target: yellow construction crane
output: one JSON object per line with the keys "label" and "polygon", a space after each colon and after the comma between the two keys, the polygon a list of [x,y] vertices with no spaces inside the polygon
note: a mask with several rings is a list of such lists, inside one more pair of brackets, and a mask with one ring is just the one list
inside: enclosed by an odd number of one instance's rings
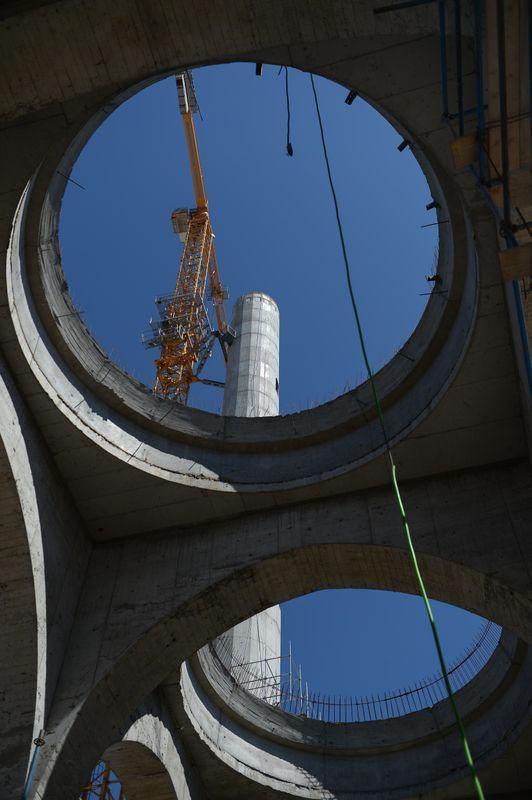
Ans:
{"label": "yellow construction crane", "polygon": [[[160,348],[159,357],[155,360],[156,370],[154,393],[186,405],[191,384],[197,381],[216,386],[224,386],[220,382],[199,378],[217,338],[221,345],[225,362],[228,348],[234,338],[234,332],[228,327],[224,305],[227,294],[221,284],[214,245],[214,239],[201,167],[193,116],[198,109],[191,73],[184,71],[176,75],[179,109],[183,122],[195,196],[196,209],[178,208],[172,214],[173,228],[184,244],[174,293],[156,298],[159,318],[150,321],[150,330],[142,336],[146,348]],[[207,279],[209,288],[208,299],[212,300],[218,329],[213,331],[205,305]]]}

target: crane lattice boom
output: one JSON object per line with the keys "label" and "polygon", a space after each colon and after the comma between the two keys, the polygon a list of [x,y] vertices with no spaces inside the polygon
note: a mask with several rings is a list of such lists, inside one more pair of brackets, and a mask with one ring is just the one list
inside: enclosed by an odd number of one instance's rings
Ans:
{"label": "crane lattice boom", "polygon": [[112,771],[108,762],[100,761],[93,770],[89,784],[83,788],[79,800],[126,800],[121,784],[117,777]]}
{"label": "crane lattice boom", "polygon": [[[193,209],[176,209],[172,215],[173,227],[184,243],[175,289],[173,293],[156,299],[160,319],[151,322],[151,330],[142,337],[146,346],[160,348],[160,354],[156,361],[155,394],[186,404],[191,384],[201,379],[199,375],[212,351],[215,340],[220,340],[225,360],[227,360],[227,347],[233,337],[227,323],[224,305],[226,293],[221,284],[214,246],[214,239],[201,167],[193,117],[197,104],[190,72],[184,72],[176,75],[180,111],[183,122],[197,207]],[[216,318],[217,330],[212,329],[205,305],[207,280]],[[217,386],[217,382],[205,381]]]}

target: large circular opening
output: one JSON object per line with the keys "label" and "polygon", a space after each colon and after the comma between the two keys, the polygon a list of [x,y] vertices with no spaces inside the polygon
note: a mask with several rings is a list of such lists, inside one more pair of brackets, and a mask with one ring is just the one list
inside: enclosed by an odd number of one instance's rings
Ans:
{"label": "large circular opening", "polygon": [[[338,234],[308,74],[290,68],[288,75],[291,157],[286,152],[288,113],[285,71],[269,65],[258,79],[252,65],[236,63],[193,70],[202,119],[194,115],[222,285],[229,290],[228,315],[235,299],[251,291],[262,291],[275,298],[280,310],[280,414],[318,405],[359,384],[366,376],[354,326]],[[111,358],[147,386],[154,385],[156,351],[142,347],[141,334],[156,311],[153,299],[173,292],[183,246],[172,230],[170,215],[176,207],[193,208],[195,200],[174,76],[147,87],[117,108],[93,134],[75,164],[63,197],[60,236],[63,264],[71,295],[84,321]],[[317,87],[354,283],[373,367],[378,370],[404,344],[417,324],[435,284],[424,279],[435,270],[437,240],[436,209],[425,209],[431,198],[427,182],[409,147],[398,150],[403,137],[360,96],[347,105],[345,87],[318,77]],[[188,404],[219,413],[222,391],[215,385],[193,384]],[[223,383],[225,372],[221,349],[215,346],[202,375],[209,380]]]}
{"label": "large circular opening", "polygon": [[[314,592],[274,607],[238,625],[214,643],[212,649],[240,688],[287,713],[327,722],[360,722],[395,718],[433,706],[448,697],[430,626],[421,598],[397,592],[356,589],[337,589]],[[432,600],[431,604],[436,620],[452,691],[462,689],[482,670],[492,656],[500,640],[501,627],[461,608]]]}
{"label": "large circular opening", "polygon": [[[13,290],[26,297],[29,286],[39,302],[18,305],[15,325],[20,342],[41,384],[82,431],[128,463],[178,484],[222,491],[263,492],[277,487],[285,490],[331,479],[340,483],[346,474],[366,465],[383,451],[383,440],[369,381],[327,403],[303,412],[266,419],[245,419],[224,410],[222,417],[154,395],[148,387],[124,372],[113,360],[117,353],[106,354],[82,321],[86,310],[73,307],[59,247],[59,222],[65,187],[83,193],[87,187],[70,175],[72,165],[97,126],[136,91],[132,86],[108,106],[89,109],[62,142],[58,142],[25,194],[14,227],[14,242],[19,243],[25,227],[35,229],[42,246],[23,251],[12,247],[10,262]],[[440,220],[438,270],[430,290],[427,307],[410,338],[375,377],[390,443],[395,444],[431,413],[455,375],[465,351],[475,311],[476,285],[475,255],[466,217],[452,184],[415,139],[410,144],[429,179],[435,206],[426,218]],[[131,318],[130,303],[115,303],[124,295],[111,293],[116,330],[122,326],[120,313]],[[42,335],[62,356],[49,358],[48,348],[32,356],[32,337]],[[394,154],[409,158],[409,147],[394,147]],[[283,397],[283,387],[272,384],[275,398]],[[108,289],[106,282],[97,294],[99,303]],[[418,460],[410,476],[425,470]],[[215,386],[201,386],[206,393],[219,391]],[[330,331],[324,331],[324,338],[329,352]],[[322,331],[318,320],[312,329]],[[284,155],[286,163],[295,160]]]}

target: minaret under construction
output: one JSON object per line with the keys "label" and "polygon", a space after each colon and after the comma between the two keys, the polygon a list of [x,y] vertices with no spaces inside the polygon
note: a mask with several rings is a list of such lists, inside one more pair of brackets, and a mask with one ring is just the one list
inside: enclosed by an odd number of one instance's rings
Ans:
{"label": "minaret under construction", "polygon": [[[262,292],[252,292],[237,299],[233,309],[231,325],[237,336],[229,348],[222,414],[226,416],[256,417],[275,416],[279,414],[279,308],[272,298]],[[280,671],[281,641],[281,615],[280,606],[276,605],[242,622],[224,635],[225,643],[231,645],[233,664],[250,664],[257,675],[257,689],[253,692],[267,699],[272,699],[272,686],[277,686]]]}

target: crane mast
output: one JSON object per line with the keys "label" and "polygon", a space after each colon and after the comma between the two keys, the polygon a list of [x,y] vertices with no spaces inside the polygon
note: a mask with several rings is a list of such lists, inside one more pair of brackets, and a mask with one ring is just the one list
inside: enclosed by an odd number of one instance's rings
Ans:
{"label": "crane mast", "polygon": [[[159,357],[155,360],[156,372],[153,393],[186,405],[191,384],[198,381],[215,385],[224,385],[215,381],[209,381],[199,377],[217,338],[221,345],[225,361],[227,361],[227,349],[234,336],[227,323],[224,304],[227,294],[221,284],[214,244],[214,240],[201,166],[193,116],[198,109],[191,74],[186,71],[176,74],[179,109],[183,123],[195,196],[196,209],[178,208],[172,214],[173,228],[184,244],[174,292],[157,298],[158,319],[149,321],[151,328],[142,338],[147,348],[160,348]],[[207,284],[214,308],[217,330],[212,329],[205,305]]]}

